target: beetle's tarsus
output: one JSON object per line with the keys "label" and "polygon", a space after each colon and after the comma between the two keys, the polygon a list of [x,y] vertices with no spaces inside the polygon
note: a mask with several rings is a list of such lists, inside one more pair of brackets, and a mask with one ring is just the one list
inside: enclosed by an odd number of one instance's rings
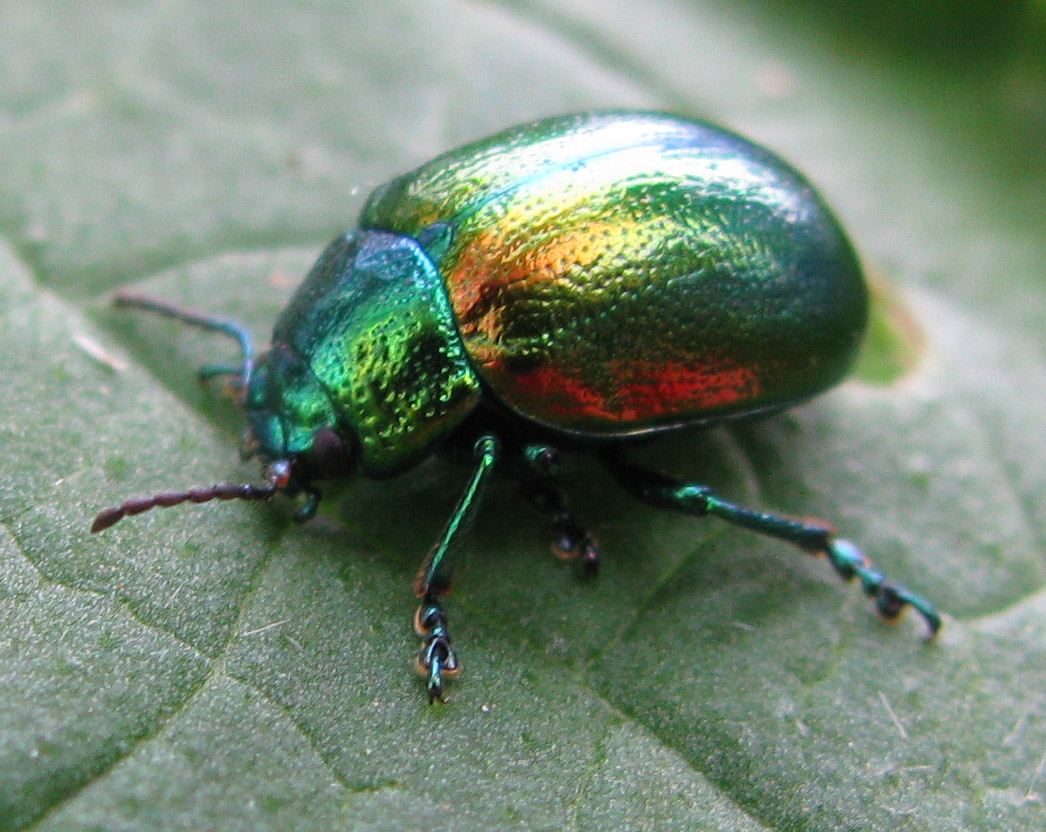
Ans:
{"label": "beetle's tarsus", "polygon": [[[601,552],[595,540],[588,532],[574,524],[573,518],[568,515],[552,519],[554,530],[559,533],[552,543],[553,554],[562,559],[578,559],[582,575],[587,578],[592,578],[598,576],[601,563]],[[571,524],[572,528],[565,531],[561,528],[566,524]]]}
{"label": "beetle's tarsus", "polygon": [[427,598],[419,607],[415,615],[415,630],[423,640],[421,648],[416,658],[416,669],[426,680],[426,687],[430,704],[437,700],[444,704],[444,680],[456,676],[460,671],[460,665],[455,654],[450,645],[446,613],[437,598]]}
{"label": "beetle's tarsus", "polygon": [[877,612],[888,621],[897,620],[907,607],[911,606],[922,616],[928,628],[930,638],[935,637],[941,628],[942,622],[940,614],[929,601],[904,587],[887,582],[884,574],[871,566],[861,550],[849,540],[827,536],[821,552],[844,580],[859,579],[866,595],[875,599]]}
{"label": "beetle's tarsus", "polygon": [[578,523],[567,505],[566,500],[554,480],[558,476],[560,468],[559,452],[554,448],[544,445],[529,445],[524,450],[523,457],[529,469],[524,486],[524,492],[529,502],[550,521],[553,537],[551,546],[553,554],[562,559],[579,559],[582,575],[592,578],[598,574],[600,566],[600,550],[594,537]]}
{"label": "beetle's tarsus", "polygon": [[309,486],[304,489],[305,493],[305,500],[302,505],[298,508],[294,515],[294,520],[298,523],[304,523],[310,521],[316,516],[322,495],[319,489]]}

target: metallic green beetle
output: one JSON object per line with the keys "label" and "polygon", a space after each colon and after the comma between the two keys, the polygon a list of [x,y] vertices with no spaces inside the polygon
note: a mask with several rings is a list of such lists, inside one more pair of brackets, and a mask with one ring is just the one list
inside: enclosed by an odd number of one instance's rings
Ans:
{"label": "metallic green beetle", "polygon": [[720,499],[707,488],[655,474],[624,459],[620,449],[635,437],[779,411],[835,385],[851,366],[866,326],[867,292],[857,259],[840,225],[804,177],[772,153],[720,127],[664,114],[610,110],[570,115],[522,125],[438,157],[372,193],[358,227],[330,243],[275,325],[271,348],[254,363],[243,327],[146,297],[122,294],[118,301],[236,337],[242,348],[238,367],[204,367],[204,375],[230,374],[243,395],[248,421],[247,446],[267,463],[265,485],[222,484],[135,499],[98,514],[93,531],[154,507],[219,499],[267,499],[279,491],[306,496],[299,519],[313,517],[321,495],[314,482],[359,472],[382,479],[407,470],[438,450],[472,449],[476,463],[469,484],[419,574],[416,628],[424,641],[417,661],[431,700],[443,698],[444,680],[459,670],[440,597],[449,589],[456,555],[496,463],[524,481],[529,497],[550,516],[560,552],[580,555],[589,572],[598,566],[597,544],[566,509],[555,483],[559,448],[595,447],[624,486],[649,503],[700,516],[710,514],[825,556],[843,578],[857,577],[884,617],[893,618],[911,604],[936,634],[941,618],[929,601],[884,579],[852,543],[836,537],[830,526],[745,509]]}

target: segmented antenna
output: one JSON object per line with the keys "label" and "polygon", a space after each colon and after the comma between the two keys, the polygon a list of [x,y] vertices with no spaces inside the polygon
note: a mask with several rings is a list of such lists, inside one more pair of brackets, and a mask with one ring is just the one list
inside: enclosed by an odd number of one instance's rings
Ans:
{"label": "segmented antenna", "polygon": [[267,466],[265,485],[239,484],[224,482],[207,487],[194,487],[186,490],[161,492],[152,496],[132,498],[117,506],[106,509],[98,513],[91,527],[91,532],[96,533],[112,526],[125,517],[140,514],[157,507],[168,508],[185,502],[202,503],[214,500],[269,500],[282,488],[286,487],[290,480],[290,461],[280,460]]}

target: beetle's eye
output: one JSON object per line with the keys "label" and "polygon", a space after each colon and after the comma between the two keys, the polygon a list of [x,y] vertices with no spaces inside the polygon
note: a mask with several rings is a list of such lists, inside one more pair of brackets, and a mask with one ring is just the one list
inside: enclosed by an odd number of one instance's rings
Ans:
{"label": "beetle's eye", "polygon": [[312,447],[301,459],[310,479],[334,479],[347,476],[353,472],[355,465],[354,446],[329,427],[321,427],[314,435]]}

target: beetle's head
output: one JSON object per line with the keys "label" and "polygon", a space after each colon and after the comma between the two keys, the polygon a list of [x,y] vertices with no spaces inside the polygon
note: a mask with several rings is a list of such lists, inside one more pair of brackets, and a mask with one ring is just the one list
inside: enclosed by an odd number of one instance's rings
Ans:
{"label": "beetle's head", "polygon": [[246,403],[248,426],[243,445],[245,455],[258,456],[268,464],[284,460],[291,464],[291,480],[287,487],[292,493],[301,490],[310,491],[312,481],[347,477],[356,469],[359,457],[356,440],[339,419],[327,392],[303,359],[289,346],[278,343],[258,360],[247,386]]}
{"label": "beetle's head", "polygon": [[265,463],[264,485],[222,483],[134,498],[99,513],[92,524],[92,533],[106,529],[125,517],[159,507],[170,507],[185,502],[201,503],[213,500],[267,500],[281,491],[291,496],[305,493],[305,500],[295,517],[301,521],[309,519],[316,513],[320,497],[314,481],[347,477],[359,466],[355,439],[337,426],[336,416],[328,395],[302,359],[289,346],[277,344],[253,365],[246,361],[241,375],[237,373],[237,387],[243,388],[248,422],[241,449],[245,457],[257,456]]}

